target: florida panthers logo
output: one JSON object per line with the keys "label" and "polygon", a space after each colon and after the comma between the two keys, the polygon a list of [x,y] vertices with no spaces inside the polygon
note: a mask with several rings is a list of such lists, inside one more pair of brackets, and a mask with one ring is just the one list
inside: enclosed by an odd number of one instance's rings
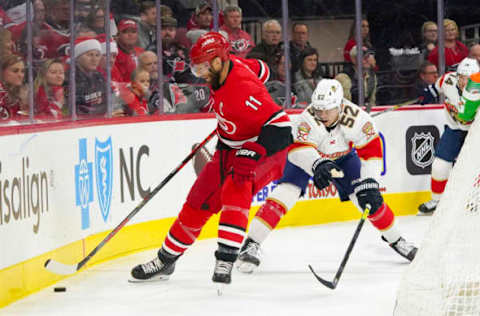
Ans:
{"label": "florida panthers logo", "polygon": [[301,141],[306,142],[308,138],[308,136],[311,130],[311,128],[307,123],[303,122],[299,124],[297,131],[297,139]]}

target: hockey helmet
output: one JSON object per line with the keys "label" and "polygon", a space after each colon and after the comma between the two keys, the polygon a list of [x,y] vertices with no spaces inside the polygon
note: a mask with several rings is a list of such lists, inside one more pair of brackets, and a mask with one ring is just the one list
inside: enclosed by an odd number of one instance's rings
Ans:
{"label": "hockey helmet", "polygon": [[337,108],[341,111],[341,106],[343,98],[343,89],[339,81],[332,79],[322,79],[317,85],[312,95],[311,102],[312,107],[316,110],[327,110]]}
{"label": "hockey helmet", "polygon": [[457,74],[469,77],[470,76],[475,73],[480,72],[480,67],[476,59],[471,58],[467,57],[462,60],[459,64],[457,68]]}
{"label": "hockey helmet", "polygon": [[216,57],[220,57],[224,61],[228,59],[229,53],[231,48],[230,44],[224,36],[217,32],[208,32],[200,37],[193,46],[190,53],[191,61],[192,64],[199,64],[210,61]]}

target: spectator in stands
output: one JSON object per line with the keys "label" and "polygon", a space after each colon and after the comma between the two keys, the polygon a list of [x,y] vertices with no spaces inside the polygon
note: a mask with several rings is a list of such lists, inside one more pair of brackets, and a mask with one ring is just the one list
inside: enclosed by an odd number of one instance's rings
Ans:
{"label": "spectator in stands", "polygon": [[157,54],[151,51],[146,51],[139,55],[139,66],[138,68],[142,69],[148,72],[150,77],[150,91],[152,91],[158,88],[158,59]]}
{"label": "spectator in stands", "polygon": [[419,77],[415,85],[416,90],[418,98],[418,103],[423,104],[439,104],[439,95],[434,85],[439,76],[437,68],[435,65],[428,61],[426,61],[420,66],[419,73]]}
{"label": "spectator in stands", "polygon": [[[313,48],[308,41],[309,35],[309,31],[308,26],[304,23],[299,22],[295,22],[292,26],[292,39],[290,42],[290,57],[292,65],[292,73],[296,73],[300,69],[303,62],[304,62],[303,57],[304,57],[303,53],[306,48]],[[318,52],[317,57],[318,59]]]}
{"label": "spectator in stands", "polygon": [[119,34],[118,32],[117,42],[119,49],[115,64],[120,72],[122,77],[122,81],[126,82],[130,82],[131,74],[137,67],[138,63],[138,57],[144,50],[143,48],[136,46],[137,41],[138,39],[137,24],[134,20],[130,19],[124,19],[119,22],[118,26]]}
{"label": "spectator in stands", "polygon": [[[102,6],[96,5],[90,12],[86,19],[86,25],[97,34],[101,34],[106,33],[105,22],[105,13],[103,5]],[[118,31],[117,27],[112,15],[110,15],[110,33],[112,36],[117,35]]]}
{"label": "spectator in stands", "polygon": [[190,30],[200,29],[209,30],[212,28],[213,17],[212,12],[212,6],[210,1],[200,1],[187,25],[187,29]]}
{"label": "spectator in stands", "polygon": [[426,21],[422,26],[421,31],[423,40],[421,44],[420,45],[420,49],[425,60],[428,56],[432,50],[436,47],[438,38],[438,27],[436,23],[432,21]]}
{"label": "spectator in stands", "polygon": [[271,69],[275,69],[278,63],[278,56],[283,53],[283,42],[281,42],[282,38],[282,28],[280,24],[277,20],[272,19],[264,22],[262,26],[262,41],[257,46],[253,48],[247,56],[249,58],[253,58],[260,59],[264,61],[268,64]]}
{"label": "spectator in stands", "polygon": [[[363,71],[364,96],[365,104],[363,105],[372,107],[376,105],[377,77],[374,69],[376,64],[374,53],[373,51],[364,46],[363,51],[362,67]],[[358,86],[356,58],[357,54],[357,46],[354,46],[350,51],[350,59],[354,67],[344,67],[344,73],[336,74],[335,79],[339,81],[343,88],[345,98],[353,102],[358,104],[358,94],[359,88]]]}
{"label": "spectator in stands", "polygon": [[69,18],[70,16],[70,2],[62,0],[45,0],[46,12],[47,12],[46,21],[49,27],[42,32],[40,41],[47,49],[46,58],[55,58],[61,56],[67,56],[70,39],[70,28],[69,30],[70,22]]}
{"label": "spectator in stands", "polygon": [[[444,19],[444,23],[445,39],[444,43],[445,47],[444,51],[445,59],[445,66],[447,70],[455,69],[457,64],[469,55],[469,51],[467,47],[457,39],[459,35],[459,30],[456,22],[450,19]],[[439,61],[438,46],[432,50],[428,56],[429,61],[434,64],[438,67]]]}
{"label": "spectator in stands", "polygon": [[62,113],[64,109],[65,100],[64,91],[65,72],[63,62],[59,59],[48,59],[41,65],[34,83],[35,99],[35,105],[34,114],[43,117],[49,117],[57,119],[61,118],[63,115]]}
{"label": "spectator in stands", "polygon": [[297,97],[297,101],[309,104],[311,100],[311,96],[318,83],[322,78],[322,74],[318,65],[318,51],[311,47],[307,47],[302,51],[301,58],[301,64],[300,69],[294,74],[293,83],[293,89]]}
{"label": "spectator in stands", "polygon": [[75,42],[74,53],[73,58],[75,58],[77,67],[75,72],[76,92],[76,113],[81,116],[100,116],[105,114],[107,110],[107,106],[105,98],[106,92],[106,84],[103,75],[97,70],[101,59],[101,44],[97,39],[90,37],[79,37]]}
{"label": "spectator in stands", "polygon": [[476,59],[479,63],[480,65],[480,44],[475,44],[470,47],[469,56],[471,58]]}
{"label": "spectator in stands", "polygon": [[[42,0],[34,0],[33,3],[33,10],[34,12],[32,24],[32,31],[48,30],[52,28],[46,23],[46,11],[44,3]],[[12,39],[16,42],[21,41],[22,33],[26,33],[26,22],[16,24],[10,24],[8,29],[12,34]],[[26,38],[26,35],[23,36]]]}
{"label": "spectator in stands", "polygon": [[[116,58],[118,54],[118,47],[115,41],[112,38],[110,41],[110,54],[111,80],[112,88],[114,93],[118,94],[119,90],[122,86],[122,76],[120,72],[115,64]],[[106,81],[106,67],[107,63],[106,48],[106,34],[100,34],[95,38],[100,42],[101,48],[101,56],[98,68],[97,69],[104,77]]]}
{"label": "spectator in stands", "polygon": [[157,12],[155,3],[152,1],[146,1],[141,3],[140,8],[140,21],[138,24],[138,46],[139,46],[146,50],[156,50],[156,16]]}
{"label": "spectator in stands", "polygon": [[[353,47],[356,46],[355,33],[355,22],[354,20],[350,29],[348,40],[345,45],[344,50],[344,58],[345,62],[352,62],[350,52]],[[368,20],[364,19],[363,19],[361,23],[361,34],[363,46],[364,46],[370,49],[373,49],[373,44],[372,46],[370,35],[369,24]]]}
{"label": "spectator in stands", "polygon": [[131,82],[127,89],[121,91],[121,96],[125,104],[124,109],[125,113],[130,116],[147,115],[149,114],[147,102],[150,95],[150,77],[149,73],[145,70],[141,68],[136,68],[131,75]]}
{"label": "spectator in stands", "polygon": [[12,39],[11,32],[8,30],[2,27],[0,27],[0,61],[12,54],[13,54],[14,49],[14,45],[15,45]]}
{"label": "spectator in stands", "polygon": [[[189,50],[176,40],[177,19],[165,15],[162,19],[162,30],[163,66],[163,73],[166,80],[178,83],[195,83],[201,80],[192,74],[189,65]],[[205,30],[201,30],[202,32],[206,32]]]}
{"label": "spectator in stands", "polygon": [[255,45],[252,40],[250,35],[246,32],[241,29],[242,15],[242,11],[240,7],[232,5],[224,7],[226,8],[223,10],[224,16],[224,25],[220,28],[228,34],[228,39],[230,43],[232,48],[231,53],[243,58],[245,58],[247,55]]}
{"label": "spectator in stands", "polygon": [[24,87],[25,64],[22,57],[12,54],[0,60],[0,121],[13,120],[20,118],[19,113],[22,108],[24,108],[27,102],[22,91]]}
{"label": "spectator in stands", "polygon": [[95,11],[94,6],[91,0],[76,0],[75,11],[75,18],[76,22],[85,23],[86,23],[88,17],[92,11]]}
{"label": "spectator in stands", "polygon": [[75,32],[76,32],[76,37],[96,37],[98,34],[93,30],[83,23],[78,23],[80,24],[77,24]]}

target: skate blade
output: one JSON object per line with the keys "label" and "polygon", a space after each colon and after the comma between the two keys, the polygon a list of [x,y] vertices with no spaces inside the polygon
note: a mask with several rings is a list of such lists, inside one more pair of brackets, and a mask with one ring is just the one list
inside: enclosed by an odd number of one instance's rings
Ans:
{"label": "skate blade", "polygon": [[226,283],[215,283],[216,287],[217,296],[222,296],[225,292],[227,285]]}
{"label": "skate blade", "polygon": [[436,212],[434,211],[428,213],[420,212],[420,210],[417,214],[417,216],[431,216]]}
{"label": "skate blade", "polygon": [[131,276],[128,280],[129,283],[148,283],[161,281],[165,281],[169,280],[170,276],[171,275],[162,275],[158,276],[155,276],[149,279],[141,280],[143,279],[136,279],[132,277]]}
{"label": "skate blade", "polygon": [[237,266],[237,270],[238,270],[243,273],[247,274],[251,274],[255,271],[258,266],[255,265],[255,264],[247,262],[239,262]]}

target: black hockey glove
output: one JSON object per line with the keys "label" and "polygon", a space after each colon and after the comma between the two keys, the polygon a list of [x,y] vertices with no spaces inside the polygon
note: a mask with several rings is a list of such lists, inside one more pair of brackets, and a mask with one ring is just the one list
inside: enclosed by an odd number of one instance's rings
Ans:
{"label": "black hockey glove", "polygon": [[332,160],[324,159],[320,158],[315,161],[312,167],[313,175],[313,180],[315,185],[317,189],[321,190],[329,186],[332,179],[331,171],[334,169],[341,170]]}
{"label": "black hockey glove", "polygon": [[354,193],[356,194],[357,199],[360,206],[363,210],[368,206],[370,209],[370,214],[374,213],[381,207],[383,203],[383,199],[380,193],[379,189],[379,185],[376,179],[368,178],[358,182],[355,182],[359,180],[354,180],[353,185],[354,189]]}

